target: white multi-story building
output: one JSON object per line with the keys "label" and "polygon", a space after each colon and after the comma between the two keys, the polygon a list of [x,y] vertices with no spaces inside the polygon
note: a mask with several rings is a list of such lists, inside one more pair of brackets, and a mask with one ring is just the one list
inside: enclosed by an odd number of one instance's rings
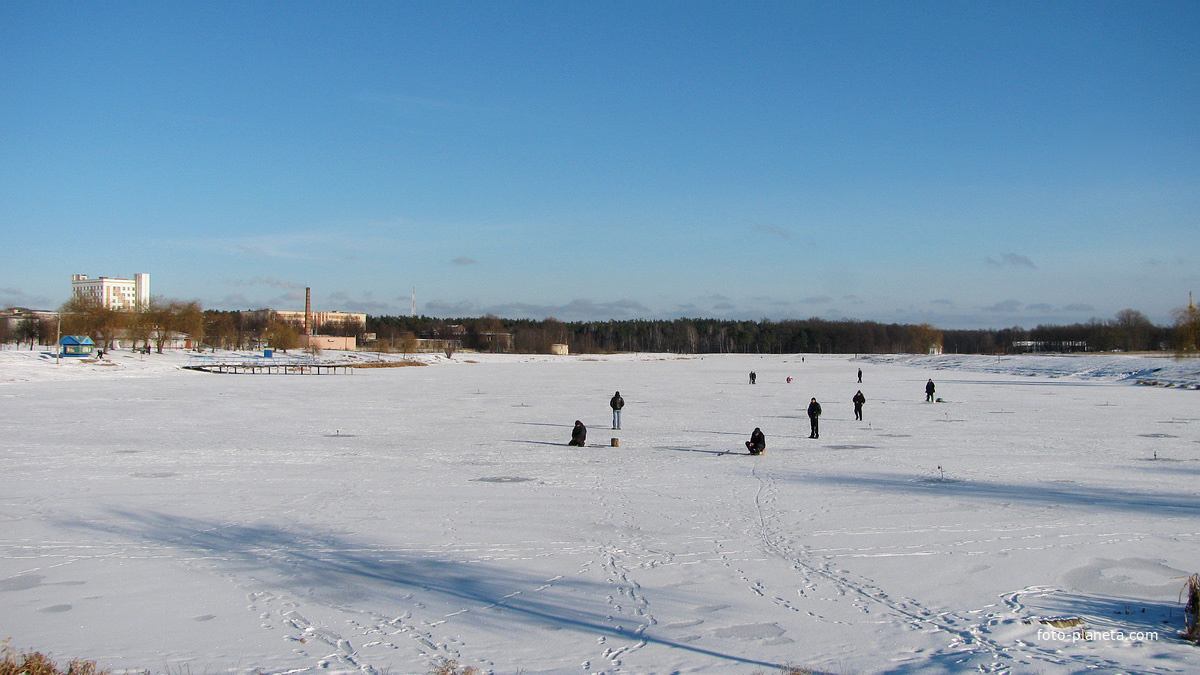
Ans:
{"label": "white multi-story building", "polygon": [[126,279],[103,277],[96,279],[89,279],[87,275],[72,274],[72,295],[94,299],[106,307],[115,310],[132,310],[149,307],[150,298],[150,275],[146,273],[134,274],[134,279]]}

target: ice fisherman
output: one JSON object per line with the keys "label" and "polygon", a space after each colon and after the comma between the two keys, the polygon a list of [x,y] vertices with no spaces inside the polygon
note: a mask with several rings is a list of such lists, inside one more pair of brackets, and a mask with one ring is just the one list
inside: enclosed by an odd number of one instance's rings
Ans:
{"label": "ice fisherman", "polygon": [[614,396],[610,400],[610,406],[613,411],[613,424],[612,429],[617,430],[621,430],[621,412],[624,406],[624,401],[619,391],[616,391]]}
{"label": "ice fisherman", "polygon": [[584,447],[586,443],[586,435],[587,431],[585,426],[580,420],[576,420],[571,435],[571,440],[568,445],[571,446]]}
{"label": "ice fisherman", "polygon": [[925,386],[926,398],[926,402],[933,402],[934,400],[935,385],[931,378],[930,378]]}
{"label": "ice fisherman", "polygon": [[751,434],[750,440],[745,443],[750,455],[757,455],[764,454],[766,445],[765,436],[760,428],[756,427]]}
{"label": "ice fisherman", "polygon": [[818,421],[822,411],[821,405],[817,401],[814,396],[807,408],[807,413],[810,420],[810,438],[814,439],[819,438],[819,428]]}
{"label": "ice fisherman", "polygon": [[862,379],[863,373],[861,368],[858,368],[857,375],[857,381],[858,383],[862,383]]}
{"label": "ice fisherman", "polygon": [[858,390],[852,399],[854,406],[855,419],[861,421],[863,418],[862,408],[866,401],[865,397],[861,391],[862,390]]}
{"label": "ice fisherman", "polygon": [[754,384],[756,383],[756,374],[753,370],[749,374],[749,383],[753,385]]}

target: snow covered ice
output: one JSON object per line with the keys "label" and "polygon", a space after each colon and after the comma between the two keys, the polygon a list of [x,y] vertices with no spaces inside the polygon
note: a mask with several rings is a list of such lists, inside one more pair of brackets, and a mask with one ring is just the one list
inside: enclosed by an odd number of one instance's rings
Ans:
{"label": "snow covered ice", "polygon": [[[496,673],[768,673],[785,663],[831,673],[918,672],[1200,672],[1200,650],[1181,641],[1183,576],[1200,571],[1200,394],[1197,361],[1121,356],[1022,357],[670,356],[423,355],[428,367],[356,370],[352,375],[219,375],[180,370],[188,356],[114,352],[109,364],[49,359],[36,351],[0,351],[0,439],[4,469],[0,507],[0,639],[65,660],[84,657],[116,671],[270,673],[424,673],[440,657]],[[814,395],[824,406],[820,440],[810,440],[804,407]],[[612,431],[608,399],[619,389],[626,402],[621,431]],[[743,445],[756,425],[767,435],[766,455],[749,457]],[[566,447],[575,418],[587,424],[589,448]],[[867,396],[863,422],[855,422],[850,399],[859,388]],[[944,403],[924,403],[924,382],[931,377]],[[1137,386],[1138,378],[1175,386]]]}

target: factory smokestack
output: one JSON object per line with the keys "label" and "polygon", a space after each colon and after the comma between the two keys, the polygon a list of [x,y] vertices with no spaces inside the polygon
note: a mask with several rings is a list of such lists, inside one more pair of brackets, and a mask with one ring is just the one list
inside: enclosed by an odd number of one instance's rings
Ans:
{"label": "factory smokestack", "polygon": [[306,335],[313,335],[311,301],[311,288],[306,286],[305,316],[304,319],[304,329]]}

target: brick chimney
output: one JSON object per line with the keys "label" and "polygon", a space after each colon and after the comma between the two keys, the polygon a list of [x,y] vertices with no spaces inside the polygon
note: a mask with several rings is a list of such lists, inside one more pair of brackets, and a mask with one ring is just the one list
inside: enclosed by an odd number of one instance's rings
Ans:
{"label": "brick chimney", "polygon": [[305,335],[313,335],[311,302],[311,288],[306,287],[305,315],[304,322]]}

